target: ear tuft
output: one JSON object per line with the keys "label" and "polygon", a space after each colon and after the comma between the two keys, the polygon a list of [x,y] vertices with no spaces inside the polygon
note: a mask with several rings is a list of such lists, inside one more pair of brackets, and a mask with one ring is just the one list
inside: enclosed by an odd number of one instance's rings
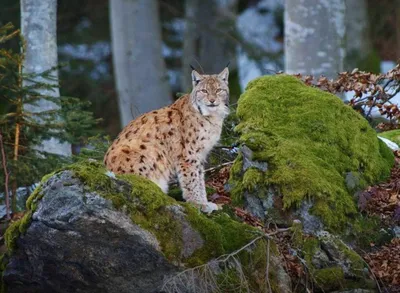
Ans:
{"label": "ear tuft", "polygon": [[222,72],[218,74],[218,77],[226,82],[228,82],[229,75],[229,71],[228,67],[225,67],[223,71]]}
{"label": "ear tuft", "polygon": [[203,78],[204,77],[195,70],[193,70],[191,76],[192,74],[192,82],[194,88]]}

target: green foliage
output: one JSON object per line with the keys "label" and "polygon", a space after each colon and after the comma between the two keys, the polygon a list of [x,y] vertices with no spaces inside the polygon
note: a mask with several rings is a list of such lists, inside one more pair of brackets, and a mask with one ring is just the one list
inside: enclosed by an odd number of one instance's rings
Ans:
{"label": "green foliage", "polygon": [[359,189],[387,178],[394,161],[393,153],[377,139],[376,134],[365,119],[335,96],[305,85],[294,77],[283,75],[260,77],[250,83],[238,103],[237,115],[240,121],[236,129],[240,135],[240,142],[248,146],[253,152],[254,160],[267,162],[269,167],[265,179],[251,168],[242,175],[240,157],[231,172],[234,182],[234,197],[242,196],[244,189],[253,188],[255,183],[266,186],[270,184],[279,187],[283,198],[284,209],[299,206],[303,200],[311,198],[315,201],[311,212],[320,217],[327,227],[332,229],[343,228],[348,222],[348,217],[356,214],[357,210],[352,195],[346,185],[346,174],[353,172],[359,175]]}
{"label": "green foliage", "polygon": [[109,136],[104,136],[96,135],[98,136],[89,137],[85,142],[86,147],[82,148],[79,153],[78,155],[73,156],[74,163],[75,162],[86,161],[89,159],[97,160],[99,161],[103,161],[105,153],[106,153],[111,143]]}
{"label": "green foliage", "polygon": [[[82,102],[78,99],[69,97],[56,97],[53,93],[58,86],[57,80],[52,75],[59,67],[52,68],[43,72],[33,73],[23,73],[24,49],[26,45],[22,39],[19,30],[15,30],[10,23],[0,28],[0,45],[12,39],[19,39],[21,50],[17,52],[10,49],[0,48],[0,97],[1,101],[0,116],[0,130],[3,135],[3,143],[7,161],[7,167],[13,187],[30,185],[38,180],[45,174],[68,162],[68,158],[38,150],[38,146],[53,137],[63,142],[82,143],[86,137],[96,135],[95,127],[99,120],[95,120],[92,114],[86,110],[89,104]],[[4,187],[4,169],[0,174],[0,192]],[[43,108],[39,111],[35,110],[38,106]]]}

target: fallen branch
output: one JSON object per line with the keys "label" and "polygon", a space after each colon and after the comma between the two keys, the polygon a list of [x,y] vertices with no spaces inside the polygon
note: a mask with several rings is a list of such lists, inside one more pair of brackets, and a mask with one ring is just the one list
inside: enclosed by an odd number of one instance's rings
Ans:
{"label": "fallen branch", "polygon": [[231,165],[235,162],[233,161],[229,161],[231,162],[226,162],[216,166],[209,168],[204,171],[205,173],[214,171],[215,170],[221,168],[225,166]]}

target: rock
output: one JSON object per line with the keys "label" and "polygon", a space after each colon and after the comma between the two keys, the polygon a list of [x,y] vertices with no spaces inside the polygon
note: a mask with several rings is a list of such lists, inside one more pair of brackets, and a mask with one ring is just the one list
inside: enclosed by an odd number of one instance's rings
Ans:
{"label": "rock", "polygon": [[380,236],[379,226],[375,220],[359,213],[356,203],[356,195],[366,187],[387,179],[394,162],[394,156],[390,149],[381,141],[365,119],[335,96],[305,85],[295,77],[283,75],[261,77],[250,82],[238,102],[237,115],[239,122],[235,130],[239,133],[241,148],[231,170],[229,184],[233,201],[255,216],[263,220],[266,225],[273,224],[290,228],[293,233],[289,251],[292,256],[296,256],[304,264],[308,279],[312,280],[314,290],[328,292],[340,290],[347,291],[357,287],[360,293],[375,289],[375,284],[368,273],[368,268],[364,261],[346,241],[364,248]]}
{"label": "rock", "polygon": [[[174,292],[174,285],[179,283],[180,292],[198,292],[199,288],[212,288],[225,291],[234,286],[239,289],[244,283],[251,290],[257,292],[265,277],[266,265],[270,268],[269,281],[279,289],[275,292],[290,292],[290,280],[283,267],[281,258],[272,240],[266,240],[258,230],[231,218],[223,210],[208,217],[189,204],[178,202],[163,193],[154,183],[134,175],[120,175],[112,176],[96,161],[73,165],[52,175],[47,176],[27,201],[28,211],[22,219],[10,226],[5,235],[8,251],[1,260],[2,280],[7,292],[141,292]],[[218,256],[235,254],[223,262]],[[251,242],[243,252],[239,249]],[[233,264],[237,269],[232,272]]]}
{"label": "rock", "polygon": [[314,279],[317,287],[322,291],[328,292],[340,289],[349,288],[358,288],[368,290],[375,289],[375,284],[374,280],[370,278],[368,268],[364,260],[350,247],[343,242],[339,237],[332,235],[326,231],[319,231],[315,237],[304,236],[297,240],[298,248],[302,253],[307,267]]}
{"label": "rock", "polygon": [[240,136],[241,148],[240,153],[232,166],[230,184],[232,197],[235,203],[243,205],[245,209],[262,219],[288,225],[298,217],[302,222],[306,233],[314,233],[322,229],[336,232],[345,230],[353,223],[358,211],[354,198],[356,193],[367,186],[372,185],[388,178],[394,159],[393,154],[377,136],[366,120],[335,96],[315,88],[309,87],[296,78],[283,75],[267,76],[252,80],[239,100],[237,112],[239,123],[236,129]]}
{"label": "rock", "polygon": [[[8,292],[151,292],[162,284],[163,278],[178,270],[165,259],[160,250],[160,245],[154,236],[131,221],[128,216],[116,211],[112,206],[111,202],[92,192],[83,192],[84,186],[78,179],[74,178],[72,172],[66,171],[51,178],[43,187],[44,196],[32,218],[32,222],[23,237],[19,238],[17,242],[18,248],[10,259],[3,276],[4,280],[8,286]],[[135,282],[125,282],[121,280],[135,280]]]}

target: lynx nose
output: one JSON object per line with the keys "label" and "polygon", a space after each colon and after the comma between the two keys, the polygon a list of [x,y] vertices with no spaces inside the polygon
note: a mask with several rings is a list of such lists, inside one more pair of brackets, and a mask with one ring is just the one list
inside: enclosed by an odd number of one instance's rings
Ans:
{"label": "lynx nose", "polygon": [[215,99],[209,99],[210,103],[213,104],[215,103]]}

